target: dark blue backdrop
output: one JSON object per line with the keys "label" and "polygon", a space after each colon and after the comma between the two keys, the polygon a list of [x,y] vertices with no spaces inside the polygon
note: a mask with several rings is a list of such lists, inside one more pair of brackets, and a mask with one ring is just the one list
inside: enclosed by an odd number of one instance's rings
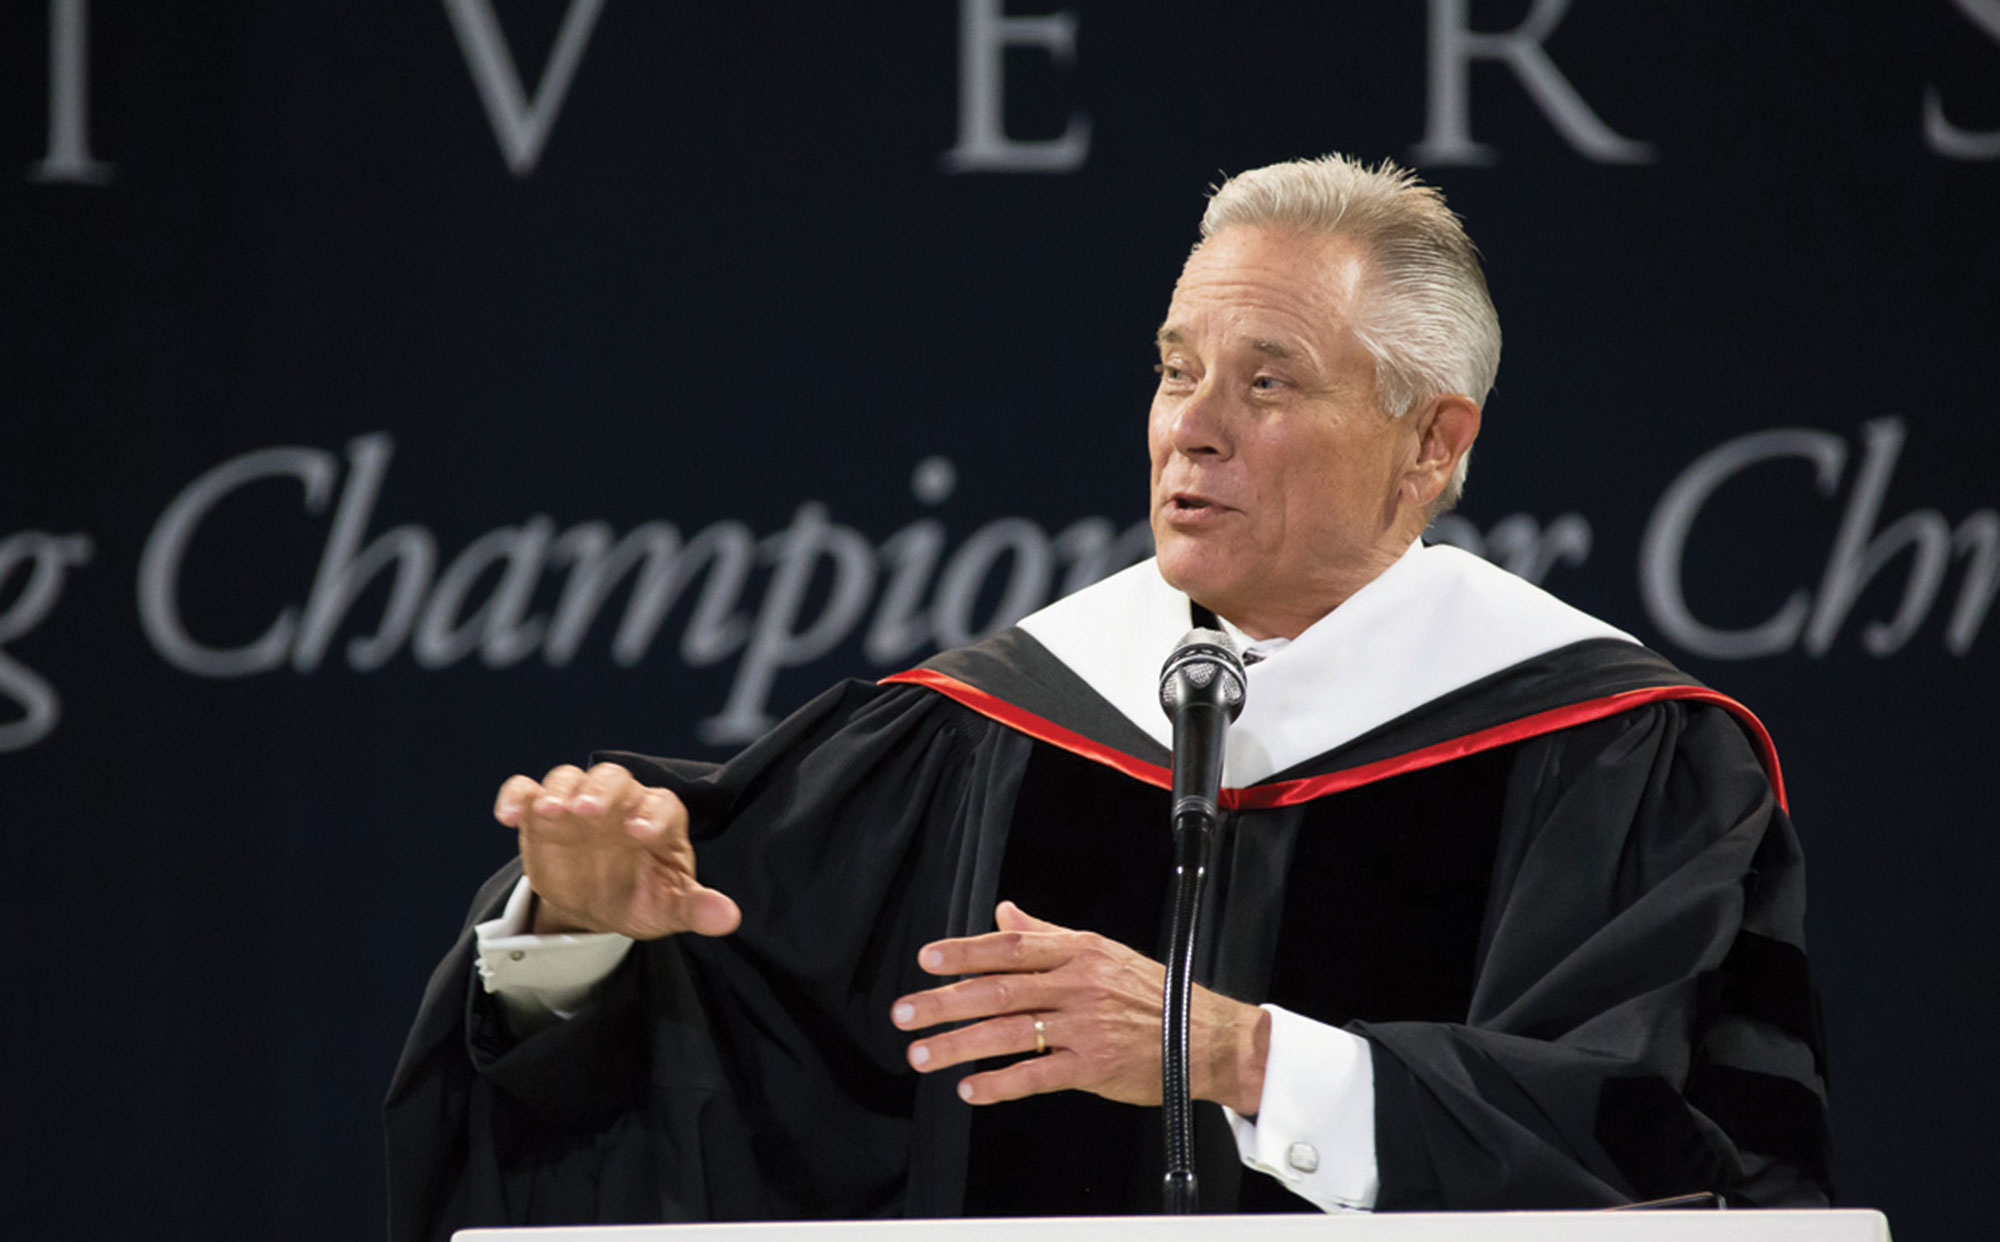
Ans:
{"label": "dark blue backdrop", "polygon": [[1813,949],[1831,1018],[1842,1190],[1918,1242],[1977,1233],[1973,1189],[1993,1164],[2000,854],[1987,804],[1999,553],[1991,360],[2000,319],[2000,1],[1450,0],[1373,5],[987,0],[900,5],[479,1],[168,6],[124,0],[53,0],[0,13],[5,399],[0,466],[0,905],[7,913],[3,1233],[27,1237],[164,1233],[340,1239],[373,1235],[382,1214],[377,1106],[414,1000],[474,884],[511,851],[484,811],[498,781],[609,745],[713,755],[839,675],[876,676],[1000,622],[1135,551],[1153,328],[1218,174],[1329,148],[1421,162],[1482,242],[1509,343],[1463,512],[1442,528],[1626,628],[1758,709],[1780,744],[1813,871]]}

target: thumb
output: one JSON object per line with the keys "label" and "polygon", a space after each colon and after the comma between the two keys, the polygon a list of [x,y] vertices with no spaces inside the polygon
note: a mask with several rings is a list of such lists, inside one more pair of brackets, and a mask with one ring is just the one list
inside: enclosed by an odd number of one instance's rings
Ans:
{"label": "thumb", "polygon": [[1067,930],[1060,926],[1031,916],[1012,901],[1002,901],[996,908],[996,927],[1003,931],[1030,931],[1053,932]]}
{"label": "thumb", "polygon": [[694,875],[694,860],[687,836],[686,816],[677,799],[663,791],[654,791],[646,806],[626,820],[623,830],[629,839],[676,875],[670,917],[682,930],[709,937],[731,935],[741,924],[741,911],[733,899],[719,891],[700,884]]}
{"label": "thumb", "polygon": [[682,910],[687,930],[703,936],[713,937],[724,936],[734,932],[741,924],[741,912],[734,900],[717,890],[697,885],[684,896]]}

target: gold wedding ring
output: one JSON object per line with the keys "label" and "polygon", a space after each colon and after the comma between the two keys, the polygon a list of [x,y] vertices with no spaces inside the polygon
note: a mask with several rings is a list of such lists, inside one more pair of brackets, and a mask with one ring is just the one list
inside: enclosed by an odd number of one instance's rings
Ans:
{"label": "gold wedding ring", "polygon": [[1035,1055],[1045,1055],[1049,1050],[1045,1035],[1045,1021],[1037,1015],[1034,1019],[1035,1040]]}

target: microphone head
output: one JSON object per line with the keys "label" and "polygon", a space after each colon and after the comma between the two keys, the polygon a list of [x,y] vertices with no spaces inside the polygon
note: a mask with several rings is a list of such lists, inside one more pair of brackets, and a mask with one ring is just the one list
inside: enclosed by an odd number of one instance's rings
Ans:
{"label": "microphone head", "polygon": [[1186,706],[1205,701],[1221,707],[1229,720],[1234,721],[1242,709],[1247,685],[1244,665],[1230,637],[1217,629],[1193,628],[1178,642],[1163,666],[1160,685],[1160,700],[1163,711],[1172,719]]}

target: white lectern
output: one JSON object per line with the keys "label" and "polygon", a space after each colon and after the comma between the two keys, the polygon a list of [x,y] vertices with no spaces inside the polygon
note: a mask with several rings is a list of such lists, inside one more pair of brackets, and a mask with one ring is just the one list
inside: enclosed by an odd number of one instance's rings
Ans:
{"label": "white lectern", "polygon": [[1286,1215],[1054,1218],[563,1227],[461,1230],[454,1242],[1891,1242],[1886,1217],[1873,1210],[1662,1210],[1621,1212],[1424,1213],[1326,1216]]}

